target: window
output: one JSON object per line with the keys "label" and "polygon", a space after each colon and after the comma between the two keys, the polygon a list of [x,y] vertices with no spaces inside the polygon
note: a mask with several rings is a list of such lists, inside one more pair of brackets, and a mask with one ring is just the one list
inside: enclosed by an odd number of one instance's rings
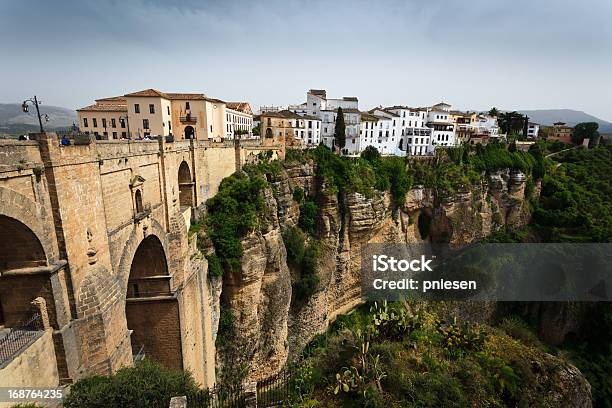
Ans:
{"label": "window", "polygon": [[112,132],[113,139],[117,139],[117,132],[113,131],[115,132]]}
{"label": "window", "polygon": [[97,118],[94,118],[92,119],[93,123],[93,127],[97,127]]}
{"label": "window", "polygon": [[134,107],[134,112],[136,113],[140,113],[140,109],[139,104],[135,104]]}
{"label": "window", "polygon": [[143,212],[144,210],[142,202],[142,194],[140,190],[136,190],[135,195],[135,205],[136,213],[139,214]]}
{"label": "window", "polygon": [[125,128],[126,125],[125,120],[126,119],[120,119],[120,124],[121,128]]}
{"label": "window", "polygon": [[169,130],[172,130],[171,125],[171,121],[168,121],[168,126]]}
{"label": "window", "polygon": [[167,114],[170,115],[170,106],[167,106]]}
{"label": "window", "polygon": [[190,110],[190,103],[188,102],[186,102],[186,106],[185,104],[186,108],[186,110]]}
{"label": "window", "polygon": [[108,136],[108,132],[106,131],[104,131],[103,134],[104,136]]}
{"label": "window", "polygon": [[149,104],[149,110],[150,114],[154,114],[155,112],[155,108],[153,104]]}
{"label": "window", "polygon": [[149,120],[147,119],[143,119],[143,129],[149,129]]}
{"label": "window", "polygon": [[85,128],[88,127],[88,120],[87,118],[83,118],[83,124]]}
{"label": "window", "polygon": [[122,138],[128,137],[127,136],[126,132],[122,132],[121,134]]}
{"label": "window", "polygon": [[111,124],[112,128],[116,128],[116,119],[114,118],[111,119]]}

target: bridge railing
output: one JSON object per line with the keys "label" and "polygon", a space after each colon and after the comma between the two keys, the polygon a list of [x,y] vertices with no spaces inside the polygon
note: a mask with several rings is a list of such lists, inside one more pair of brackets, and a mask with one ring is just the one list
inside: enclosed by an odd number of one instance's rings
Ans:
{"label": "bridge railing", "polygon": [[24,349],[37,339],[44,330],[42,319],[40,313],[36,312],[17,326],[9,329],[8,333],[4,337],[0,338],[0,366],[3,366],[10,361]]}

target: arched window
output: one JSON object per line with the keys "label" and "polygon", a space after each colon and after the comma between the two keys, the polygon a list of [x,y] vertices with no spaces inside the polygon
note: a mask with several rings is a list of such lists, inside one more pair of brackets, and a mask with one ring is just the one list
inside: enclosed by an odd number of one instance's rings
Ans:
{"label": "arched window", "polygon": [[274,137],[273,136],[272,129],[270,128],[266,128],[266,130],[265,137],[270,138]]}
{"label": "arched window", "polygon": [[142,194],[140,190],[136,190],[135,195],[135,205],[136,213],[138,214],[144,212],[144,209],[142,199]]}

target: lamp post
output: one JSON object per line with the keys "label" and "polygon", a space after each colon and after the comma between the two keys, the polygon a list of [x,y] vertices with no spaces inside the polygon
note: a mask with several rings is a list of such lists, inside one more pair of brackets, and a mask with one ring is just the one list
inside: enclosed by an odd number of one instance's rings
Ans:
{"label": "lamp post", "polygon": [[48,122],[49,118],[47,114],[41,115],[40,112],[39,107],[39,103],[36,96],[33,97],[33,98],[25,100],[22,104],[22,110],[24,113],[28,113],[29,109],[28,103],[32,104],[36,107],[36,111],[39,123],[40,129],[40,133],[45,133],[43,127],[42,120],[42,116],[44,116],[46,122]]}

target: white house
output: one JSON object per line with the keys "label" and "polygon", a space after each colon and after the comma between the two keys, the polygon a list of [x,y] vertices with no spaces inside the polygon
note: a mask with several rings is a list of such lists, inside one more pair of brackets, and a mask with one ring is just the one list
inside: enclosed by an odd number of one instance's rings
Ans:
{"label": "white house", "polygon": [[339,99],[331,98],[328,99],[325,90],[318,90],[312,89],[307,92],[307,99],[305,103],[297,105],[290,105],[287,110],[303,115],[308,115],[317,117],[322,120],[321,138],[322,142],[329,147],[333,147],[335,124],[338,108],[342,107],[346,128],[345,132],[347,139],[358,137],[360,128],[360,117],[361,113],[358,108],[358,99],[355,97],[344,97]]}
{"label": "white house", "polygon": [[252,138],[253,120],[253,113],[250,104],[246,102],[226,102],[226,138],[233,139],[236,135],[240,135],[243,138]]}
{"label": "white house", "polygon": [[538,138],[539,130],[540,126],[538,123],[530,122],[528,123],[527,132],[527,137],[530,138]]}
{"label": "white house", "polygon": [[436,146],[444,146],[442,147],[454,146],[457,144],[453,121],[450,112],[451,105],[441,102],[431,107],[428,111],[426,125],[432,129],[432,136],[433,140],[432,143]]}
{"label": "white house", "polygon": [[432,142],[432,129],[426,126],[427,108],[412,108],[405,106],[391,106],[384,109],[398,115],[399,139],[395,155],[403,156],[411,156],[432,155],[435,151],[435,146]]}

